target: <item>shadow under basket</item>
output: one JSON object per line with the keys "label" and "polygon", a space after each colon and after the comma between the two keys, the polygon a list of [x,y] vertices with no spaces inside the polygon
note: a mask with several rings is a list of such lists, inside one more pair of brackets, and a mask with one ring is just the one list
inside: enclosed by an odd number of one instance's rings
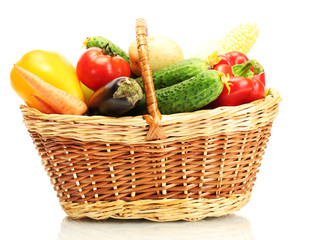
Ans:
{"label": "shadow under basket", "polygon": [[211,110],[201,110],[190,113],[182,113],[162,116],[161,127],[168,137],[161,140],[145,140],[149,127],[142,116],[117,118],[101,116],[79,116],[52,114],[44,114],[35,109],[22,105],[21,109],[25,124],[41,157],[44,166],[57,193],[61,206],[68,215],[77,219],[87,217],[100,220],[109,218],[134,219],[143,218],[155,221],[167,221],[184,220],[193,221],[212,216],[221,216],[237,211],[248,203],[268,140],[272,124],[277,114],[281,98],[277,90],[271,89],[271,94],[264,99],[235,107],[222,107]]}

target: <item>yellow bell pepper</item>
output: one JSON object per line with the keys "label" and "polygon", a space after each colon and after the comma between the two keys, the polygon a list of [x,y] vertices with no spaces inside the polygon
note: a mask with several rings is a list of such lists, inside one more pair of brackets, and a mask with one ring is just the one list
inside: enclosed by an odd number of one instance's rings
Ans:
{"label": "yellow bell pepper", "polygon": [[[81,86],[80,82],[76,74],[75,68],[73,66],[65,57],[58,53],[39,50],[35,50],[25,54],[16,64],[16,65],[21,67],[31,72],[50,84],[71,94],[75,96],[84,101],[84,97]],[[12,87],[17,93],[26,103],[26,104],[39,110],[40,110],[40,107],[33,95],[36,95],[42,98],[17,72],[15,68],[13,68],[10,75],[11,83]]]}

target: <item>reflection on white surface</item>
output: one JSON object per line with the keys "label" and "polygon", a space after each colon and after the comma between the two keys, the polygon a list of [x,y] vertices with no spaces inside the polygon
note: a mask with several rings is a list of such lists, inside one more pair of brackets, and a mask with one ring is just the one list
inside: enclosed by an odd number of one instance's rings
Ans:
{"label": "reflection on white surface", "polygon": [[148,239],[175,240],[191,239],[234,240],[252,240],[254,239],[250,222],[244,217],[234,214],[233,214],[217,218],[209,218],[196,222],[187,222],[183,221],[158,223],[145,220],[122,220],[110,219],[102,221],[97,221],[89,219],[74,220],[69,217],[63,219],[59,233],[58,240],[94,240],[105,239],[110,240],[114,239],[131,240]]}

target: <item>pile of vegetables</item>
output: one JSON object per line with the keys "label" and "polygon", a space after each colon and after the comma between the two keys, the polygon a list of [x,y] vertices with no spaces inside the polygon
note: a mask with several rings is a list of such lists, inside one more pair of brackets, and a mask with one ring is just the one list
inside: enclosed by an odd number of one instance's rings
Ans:
{"label": "pile of vegetables", "polygon": [[[86,49],[79,59],[75,68],[65,57],[58,53],[36,50],[26,53],[13,67],[10,78],[12,87],[27,105],[47,114],[94,115],[100,115],[117,117],[129,115],[133,116],[147,113],[143,82],[140,76],[140,72],[136,40],[129,45],[128,53],[106,38],[100,36],[96,36],[91,38],[87,38],[84,43]],[[206,57],[194,57],[185,59],[182,49],[175,41],[162,37],[148,37],[148,47],[153,80],[159,109],[162,114],[170,114],[224,106],[236,106],[254,101],[265,97],[265,75],[263,67],[254,59],[249,60],[243,48],[222,52],[224,47],[209,52]],[[244,34],[247,44],[248,51],[256,39],[251,35]],[[245,28],[236,28],[229,38],[235,41],[234,36],[241,32],[245,33]],[[254,29],[246,28],[253,33]]]}

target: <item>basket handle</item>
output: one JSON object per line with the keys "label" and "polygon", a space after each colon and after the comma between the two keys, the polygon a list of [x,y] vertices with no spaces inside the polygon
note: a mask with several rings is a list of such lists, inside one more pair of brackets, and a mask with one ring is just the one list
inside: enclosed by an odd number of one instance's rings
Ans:
{"label": "basket handle", "polygon": [[139,61],[142,79],[146,98],[147,108],[149,115],[143,115],[144,120],[146,120],[149,125],[149,130],[146,136],[146,140],[150,140],[163,139],[167,138],[167,137],[160,127],[160,122],[162,117],[158,107],[153,80],[152,73],[149,60],[149,55],[147,41],[147,35],[148,37],[146,22],[143,18],[136,19],[136,36],[138,52]]}

